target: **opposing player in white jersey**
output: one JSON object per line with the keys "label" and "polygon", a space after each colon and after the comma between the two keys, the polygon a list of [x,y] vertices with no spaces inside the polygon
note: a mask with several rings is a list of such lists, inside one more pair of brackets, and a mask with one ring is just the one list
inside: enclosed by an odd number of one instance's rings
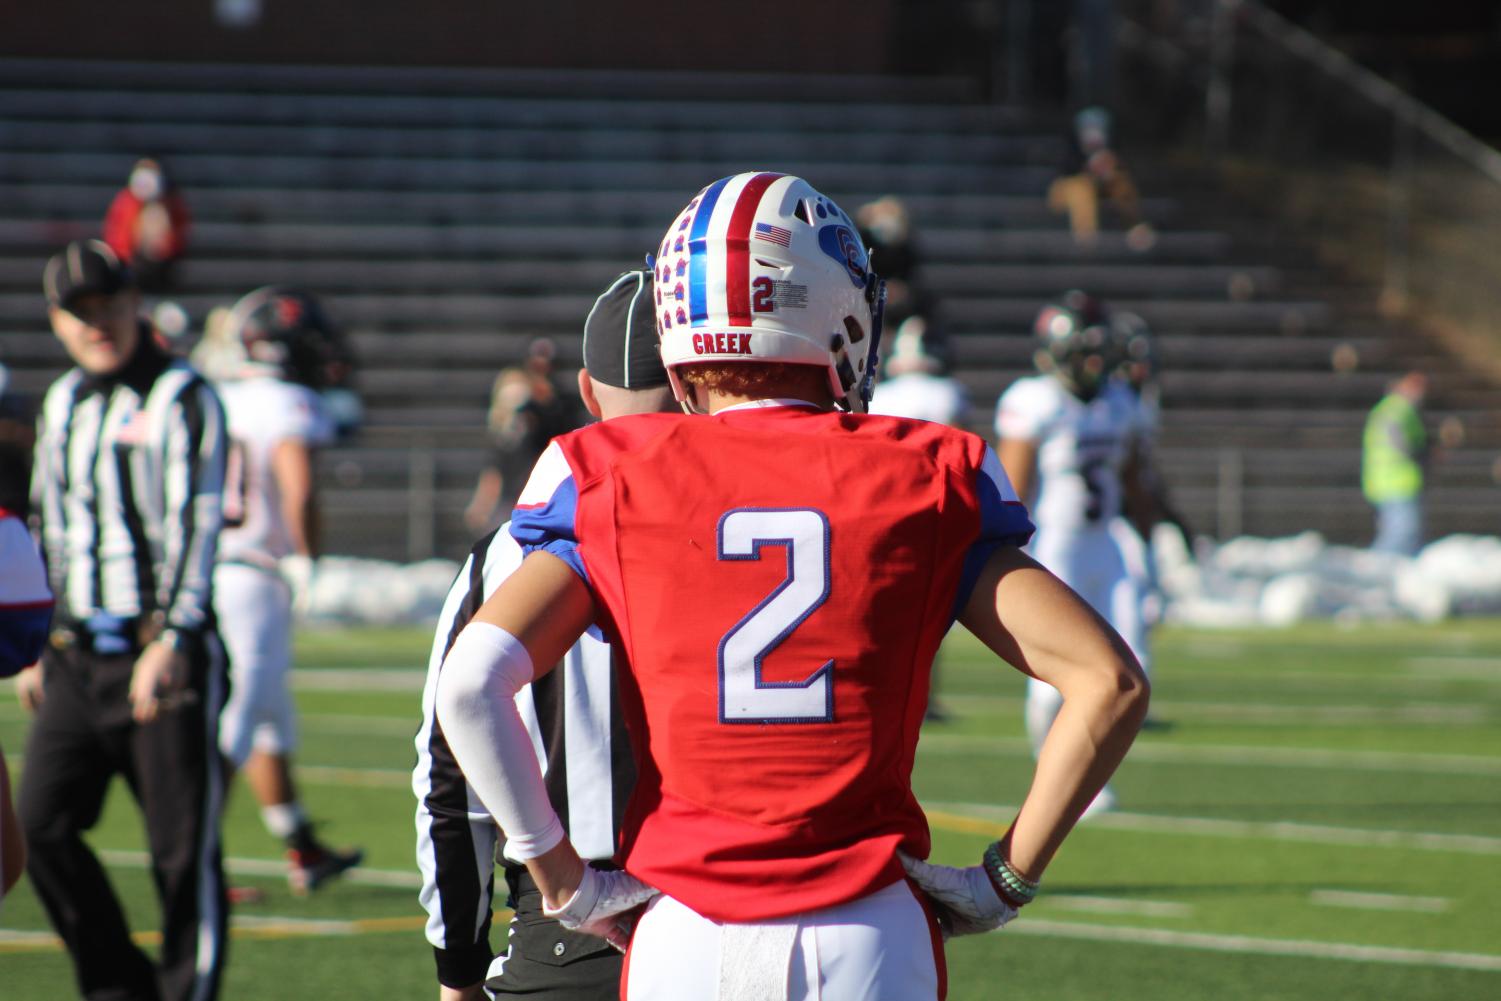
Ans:
{"label": "opposing player in white jersey", "polygon": [[[869,410],[873,414],[920,419],[953,427],[964,427],[969,404],[962,384],[946,373],[945,353],[933,341],[931,330],[924,316],[914,315],[903,321],[897,329],[893,345],[883,364],[884,377],[875,387]],[[944,722],[949,714],[937,699],[939,664],[936,655],[930,675],[930,687],[924,719],[930,722]]]}
{"label": "opposing player in white jersey", "polygon": [[920,419],[956,427],[963,426],[968,404],[963,386],[945,373],[946,367],[940,351],[934,350],[927,321],[921,315],[907,318],[898,328],[891,351],[884,361],[885,377],[876,385],[870,407],[870,413]]}
{"label": "opposing player in white jersey", "polygon": [[[1127,639],[1141,634],[1134,621],[1140,612],[1137,591],[1111,526],[1122,514],[1126,492],[1139,493],[1139,443],[1142,430],[1141,408],[1134,394],[1113,376],[1115,361],[1109,313],[1100,301],[1080,291],[1069,291],[1058,304],[1045,305],[1034,322],[1036,375],[1018,380],[1000,397],[996,418],[999,457],[1019,496],[1028,501],[1038,531],[1028,548],[1032,556],[1071,587]],[[1029,677],[1025,717],[1028,734],[1035,751],[1040,748],[1063,702],[1056,688]],[[1107,785],[1090,806],[1090,813],[1111,808],[1115,796]]]}
{"label": "opposing player in white jersey", "polygon": [[1138,465],[1140,489],[1121,516],[1113,520],[1110,528],[1121,550],[1136,593],[1137,613],[1129,623],[1135,633],[1122,633],[1145,671],[1150,671],[1150,631],[1162,616],[1162,602],[1152,550],[1152,529],[1163,520],[1177,525],[1187,541],[1189,534],[1179,516],[1172,510],[1156,456],[1156,444],[1160,423],[1160,391],[1156,380],[1157,360],[1151,334],[1146,322],[1134,313],[1113,311],[1111,323],[1118,363],[1117,377],[1137,398],[1139,409]]}
{"label": "opposing player in white jersey", "polygon": [[226,475],[224,522],[214,580],[218,617],[231,662],[232,690],[221,717],[221,749],[234,768],[244,771],[268,830],[287,844],[289,886],[300,895],[360,863],[361,851],[334,851],[317,839],[294,786],[289,757],[297,741],[295,711],[289,689],[294,603],[306,598],[319,545],[314,463],[314,450],[333,441],[336,431],[317,391],[327,382],[329,366],[343,364],[335,334],[315,299],[303,292],[268,286],[246,295],[233,307],[226,322],[226,338],[242,354],[233,379],[220,386],[232,443]]}

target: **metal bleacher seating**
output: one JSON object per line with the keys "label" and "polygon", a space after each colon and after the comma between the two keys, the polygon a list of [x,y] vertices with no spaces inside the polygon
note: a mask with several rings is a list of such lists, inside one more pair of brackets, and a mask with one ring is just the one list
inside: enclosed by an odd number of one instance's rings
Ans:
{"label": "metal bleacher seating", "polygon": [[[1496,386],[1379,316],[1369,294],[1326,273],[1300,243],[1199,180],[1134,162],[1159,239],[1148,252],[1132,251],[1115,230],[1084,251],[1043,201],[1059,155],[1057,130],[1025,110],[985,105],[957,80],[208,66],[0,61],[0,354],[19,390],[37,395],[64,364],[47,328],[38,280],[44,256],[68,239],[92,234],[135,157],[154,154],[166,161],[196,216],[176,298],[197,322],[213,307],[265,282],[291,282],[318,293],[356,341],[369,423],[357,442],[323,456],[330,550],[386,558],[460,557],[469,544],[459,516],[483,454],[486,400],[493,374],[544,333],[559,341],[564,363],[577,363],[580,326],[592,297],[616,271],[637,265],[690,194],[713,177],[757,167],[800,172],[847,207],[889,193],[907,200],[963,379],[973,395],[975,430],[987,430],[995,396],[1030,367],[1029,323],[1038,306],[1067,287],[1082,286],[1144,315],[1159,336],[1164,367],[1164,464],[1181,504],[1198,530],[1279,534],[1313,527],[1340,541],[1362,541],[1370,524],[1357,488],[1359,425],[1390,375],[1416,364],[1435,374],[1434,411],[1462,415],[1476,429],[1470,445],[1439,471],[1434,531],[1495,531],[1490,456],[1500,438]],[[1355,351],[1357,368],[1336,374],[1330,361],[1337,348]]]}

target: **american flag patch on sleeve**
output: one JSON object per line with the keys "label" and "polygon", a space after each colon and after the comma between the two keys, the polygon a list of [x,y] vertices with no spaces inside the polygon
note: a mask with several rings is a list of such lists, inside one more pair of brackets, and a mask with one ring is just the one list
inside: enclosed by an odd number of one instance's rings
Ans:
{"label": "american flag patch on sleeve", "polygon": [[755,238],[785,247],[789,247],[791,236],[791,231],[785,228],[763,223],[755,223]]}

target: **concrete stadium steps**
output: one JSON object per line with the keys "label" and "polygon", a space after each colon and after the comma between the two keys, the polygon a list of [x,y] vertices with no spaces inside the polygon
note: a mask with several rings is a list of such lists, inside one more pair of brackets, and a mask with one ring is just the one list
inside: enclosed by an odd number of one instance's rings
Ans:
{"label": "concrete stadium steps", "polygon": [[818,162],[873,159],[886,163],[1056,164],[1063,153],[1060,141],[1054,136],[1007,136],[968,131],[836,132],[829,131],[748,133],[731,122],[721,123],[720,131],[599,128],[575,131],[516,127],[454,128],[426,125],[398,128],[387,126],[182,124],[154,121],[134,123],[111,120],[32,122],[0,116],[0,144],[12,152],[47,151],[64,144],[81,153],[116,155],[119,149],[149,149],[166,159],[208,148],[227,155],[262,156],[273,150],[279,156],[377,157],[411,159],[513,158],[548,162],[600,158],[632,160],[659,159],[716,161],[731,158],[744,162],[775,162],[795,158]]}
{"label": "concrete stadium steps", "polygon": [[[645,188],[676,184],[689,195],[713,179],[748,169],[774,170],[819,179],[821,190],[910,189],[973,189],[1016,194],[1044,190],[1055,170],[1043,165],[944,163],[874,163],[839,159],[817,160],[805,153],[796,159],[745,159],[726,157],[678,162],[661,162],[649,159],[525,159],[512,152],[504,158],[415,156],[397,159],[383,156],[232,154],[201,152],[175,154],[170,161],[172,172],[183,187],[241,185],[247,180],[284,187],[403,188],[459,188],[470,190],[540,187],[591,189],[607,186]],[[133,158],[107,153],[70,152],[62,165],[54,151],[22,152],[0,149],[0,183],[15,184],[66,180],[105,183],[128,174]]]}
{"label": "concrete stadium steps", "polygon": [[[1414,365],[1434,372],[1434,411],[1463,417],[1469,437],[1433,475],[1445,491],[1430,516],[1436,529],[1493,524],[1493,457],[1501,447],[1501,400],[1494,386],[1374,310],[1374,294],[1321,266],[1305,242],[1221,194],[1209,177],[1131,154],[1158,240],[1146,253],[1131,249],[1108,212],[1096,246],[1080,247],[1044,199],[1059,152],[1058,126],[1026,109],[982,106],[964,80],[597,73],[29,62],[0,59],[0,351],[21,390],[36,392],[61,368],[62,354],[48,333],[36,281],[45,255],[68,239],[92,234],[137,155],[162,154],[185,189],[196,223],[175,296],[199,322],[211,308],[266,282],[296,283],[320,294],[357,344],[368,425],[356,444],[332,449],[321,459],[333,549],[406,559],[428,545],[457,558],[469,545],[460,517],[485,447],[483,422],[493,373],[520,357],[535,335],[552,335],[567,366],[577,363],[579,326],[594,295],[617,271],[638,263],[691,192],[716,176],[758,166],[802,172],[848,209],[890,192],[910,206],[925,270],[973,400],[972,427],[988,435],[996,395],[1030,368],[1029,324],[1038,306],[1068,287],[1086,286],[1152,323],[1165,369],[1162,457],[1177,498],[1202,530],[1219,528],[1224,455],[1239,456],[1241,529],[1277,534],[1312,526],[1346,542],[1369,535],[1355,480],[1363,416],[1390,376]],[[1358,364],[1337,375],[1335,353]]]}
{"label": "concrete stadium steps", "polygon": [[[686,80],[682,72],[637,70],[249,64],[239,63],[181,63],[13,58],[0,61],[0,85],[22,88],[44,86],[58,90],[131,89],[154,91],[229,90],[239,93],[270,94],[385,94],[453,96],[540,95],[563,97],[627,93],[644,100],[682,97]],[[692,93],[702,98],[744,102],[748,100],[869,102],[887,100],[914,103],[967,104],[978,100],[977,82],[958,76],[902,77],[840,73],[758,73],[742,71],[692,77]],[[1015,109],[997,108],[994,114],[1022,117]]]}
{"label": "concrete stadium steps", "polygon": [[[624,266],[618,257],[575,260],[518,259],[501,262],[469,260],[375,260],[333,256],[300,261],[271,257],[212,258],[205,256],[186,259],[177,270],[176,283],[183,291],[220,293],[267,283],[297,284],[331,293],[462,291],[479,287],[497,293],[546,290],[597,294],[599,276]],[[1275,268],[1180,264],[1151,265],[1141,262],[1069,266],[1050,264],[951,264],[937,270],[924,286],[941,298],[960,295],[1043,296],[1076,285],[1113,299],[1154,294],[1222,299],[1231,285],[1250,283],[1263,298],[1277,291],[1282,275]],[[37,266],[32,256],[0,256],[0,284],[21,286],[35,277]]]}
{"label": "concrete stadium steps", "polygon": [[[252,255],[284,258],[363,257],[410,261],[437,257],[478,259],[550,257],[560,259],[607,256],[630,263],[655,250],[665,225],[647,223],[626,228],[563,219],[554,225],[501,226],[284,223],[199,223],[191,235],[193,255],[205,257]],[[1122,234],[1106,233],[1089,252],[1081,251],[1067,231],[1048,229],[932,229],[924,232],[922,245],[928,270],[935,271],[947,261],[973,262],[977,259],[1016,262],[1121,261],[1178,263],[1224,259],[1231,247],[1228,239],[1221,233],[1186,231],[1160,234],[1154,247],[1144,252],[1131,249]],[[35,220],[0,220],[0,252],[12,255],[98,234],[98,222]]]}
{"label": "concrete stadium steps", "polygon": [[899,134],[910,129],[961,132],[1003,131],[1014,136],[1047,134],[1036,117],[976,103],[924,103],[872,98],[853,101],[806,100],[723,100],[696,90],[698,79],[684,78],[684,93],[673,99],[641,97],[631,87],[574,99],[536,92],[520,96],[361,94],[316,92],[260,93],[236,89],[171,90],[126,88],[84,89],[5,87],[4,118],[15,120],[270,126],[361,126],[471,129],[510,128],[574,129],[635,128],[667,133],[677,130],[713,133],[729,129],[754,134],[793,130]]}
{"label": "concrete stadium steps", "polygon": [[[677,189],[647,190],[586,190],[468,191],[301,189],[250,187],[194,188],[190,205],[196,220],[215,222],[251,222],[270,219],[286,222],[451,224],[456,223],[499,225],[547,223],[560,219],[591,219],[602,225],[664,225],[682,208],[683,192]],[[920,226],[972,226],[1062,229],[1062,217],[1048,209],[1041,194],[1003,195],[967,192],[959,195],[915,195],[904,198]],[[0,218],[62,220],[96,225],[120,185],[116,180],[106,183],[42,183],[0,187]],[[1144,197],[1143,212],[1160,225],[1170,225],[1181,217],[1181,206],[1172,198]],[[884,191],[840,192],[840,199],[859,205],[879,197]]]}

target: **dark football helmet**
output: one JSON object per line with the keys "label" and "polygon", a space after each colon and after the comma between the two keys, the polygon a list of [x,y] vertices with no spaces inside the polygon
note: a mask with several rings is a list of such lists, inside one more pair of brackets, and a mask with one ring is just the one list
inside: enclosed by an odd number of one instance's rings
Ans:
{"label": "dark football helmet", "polygon": [[348,385],[353,373],[354,358],[346,338],[332,325],[317,300],[307,292],[280,286],[266,286],[247,294],[231,308],[224,339],[241,349],[247,368],[267,372],[279,378],[320,390]]}
{"label": "dark football helmet", "polygon": [[1091,400],[1106,383],[1115,365],[1114,341],[1109,311],[1101,300],[1078,290],[1072,290],[1062,295],[1060,302],[1047,304],[1039,311],[1033,325],[1036,347],[1033,360],[1039,372],[1057,377],[1074,395],[1083,400]]}

